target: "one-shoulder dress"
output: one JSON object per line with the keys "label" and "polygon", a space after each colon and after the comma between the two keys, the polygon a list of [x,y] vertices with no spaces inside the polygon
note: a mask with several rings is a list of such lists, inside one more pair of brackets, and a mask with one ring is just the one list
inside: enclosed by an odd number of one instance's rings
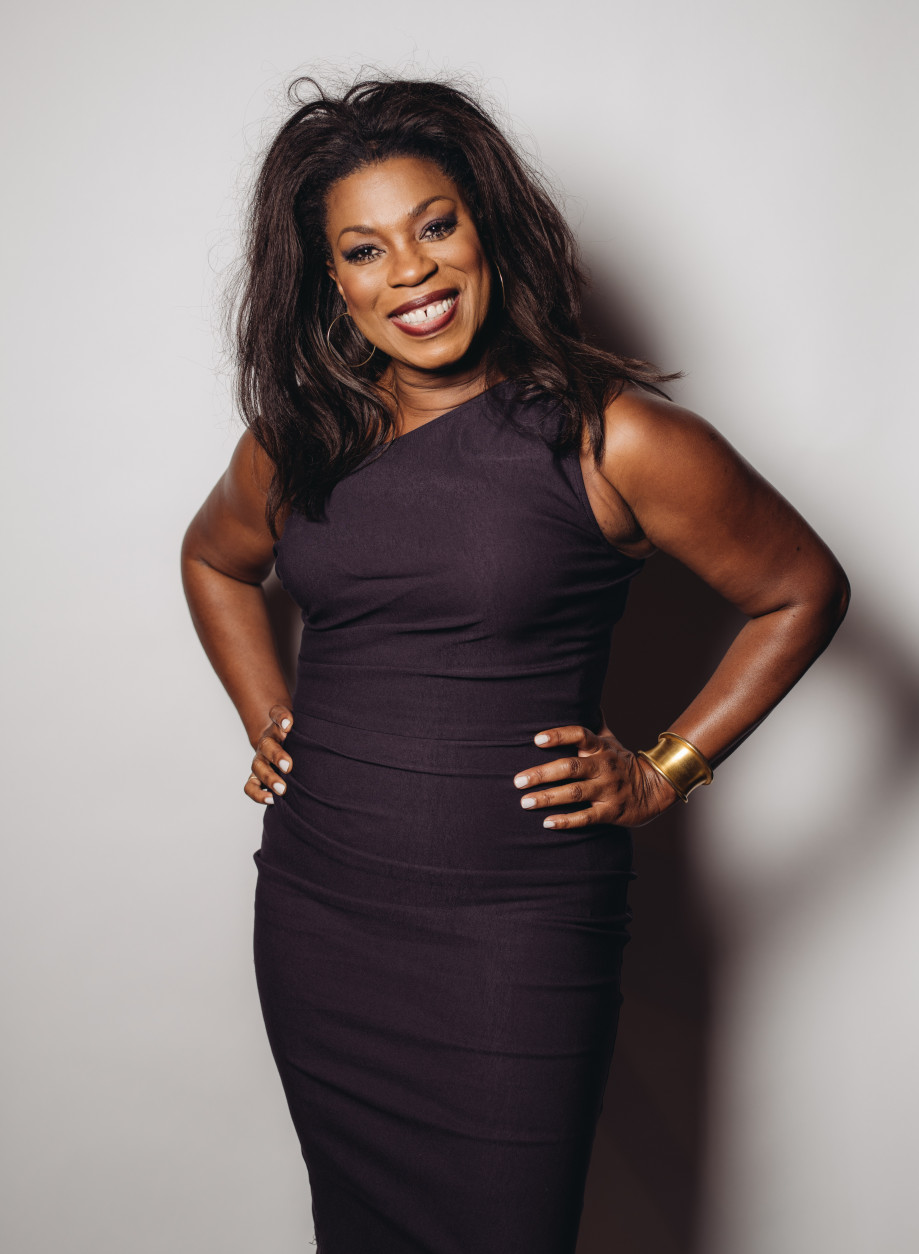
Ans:
{"label": "one-shoulder dress", "polygon": [[575,746],[543,750],[532,739],[541,729],[577,723],[597,731],[613,626],[623,612],[630,579],[642,566],[609,545],[590,507],[576,450],[554,455],[549,442],[561,411],[549,397],[528,398],[508,380],[376,449],[334,487],[321,521],[292,512],[275,551],[278,576],[303,613],[287,792],[265,811],[255,897],[255,968],[263,1016],[307,1169],[318,1254],[573,1254],[593,1141],[605,1090],[619,1018],[621,961],[631,919],[632,837],[627,828],[599,823],[568,829],[543,827],[547,809],[526,810],[512,778],[523,769],[578,752]]}

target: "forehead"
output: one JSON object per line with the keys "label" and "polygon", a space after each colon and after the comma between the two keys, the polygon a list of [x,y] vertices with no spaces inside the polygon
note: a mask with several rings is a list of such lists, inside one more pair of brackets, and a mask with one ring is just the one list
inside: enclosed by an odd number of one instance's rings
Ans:
{"label": "forehead", "polygon": [[326,225],[329,236],[334,237],[345,225],[359,223],[379,229],[402,226],[414,207],[436,196],[448,198],[458,204],[462,200],[457,186],[433,161],[407,156],[391,158],[362,167],[333,185],[326,198]]}

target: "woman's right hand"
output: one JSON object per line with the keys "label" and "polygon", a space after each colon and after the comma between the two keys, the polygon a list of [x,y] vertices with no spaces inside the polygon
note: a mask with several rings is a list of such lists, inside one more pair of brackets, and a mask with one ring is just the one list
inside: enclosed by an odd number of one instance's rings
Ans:
{"label": "woman's right hand", "polygon": [[291,773],[292,765],[290,754],[281,747],[293,723],[293,713],[285,706],[276,703],[269,712],[270,721],[258,737],[255,744],[256,753],[252,763],[252,771],[244,787],[245,794],[260,804],[273,804],[275,794],[281,795],[287,790],[283,775]]}

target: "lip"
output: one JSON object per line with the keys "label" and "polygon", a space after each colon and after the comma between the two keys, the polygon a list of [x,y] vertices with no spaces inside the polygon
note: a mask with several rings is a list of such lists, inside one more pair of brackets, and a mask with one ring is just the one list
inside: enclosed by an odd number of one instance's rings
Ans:
{"label": "lip", "polygon": [[405,313],[449,298],[458,294],[456,289],[441,289],[430,292],[415,298],[403,304],[391,311],[388,317],[392,318]]}
{"label": "lip", "polygon": [[[407,335],[417,338],[425,337],[435,334],[450,324],[455,317],[459,304],[460,296],[456,289],[446,289],[416,299],[401,306],[388,316],[391,322]],[[453,304],[446,312],[438,317],[412,325],[399,321],[397,315],[453,297]]]}

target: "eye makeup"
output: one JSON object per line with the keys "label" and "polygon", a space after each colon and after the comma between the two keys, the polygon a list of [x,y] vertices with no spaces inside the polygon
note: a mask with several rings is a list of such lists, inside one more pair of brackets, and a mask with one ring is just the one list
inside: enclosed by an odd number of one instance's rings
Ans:
{"label": "eye makeup", "polygon": [[[458,217],[454,214],[448,214],[433,220],[425,225],[421,233],[421,238],[434,241],[446,238],[454,231],[458,223]],[[373,253],[379,251],[376,245],[368,244],[360,244],[344,252],[344,257],[347,262],[359,264],[372,259]]]}
{"label": "eye makeup", "polygon": [[360,264],[362,262],[372,259],[370,255],[373,251],[377,251],[374,245],[367,244],[363,244],[346,251],[343,256],[347,262]]}
{"label": "eye makeup", "polygon": [[[426,225],[422,234],[430,238],[438,239],[446,237],[457,225],[457,216],[452,214],[437,219]],[[429,232],[437,232],[431,236]]]}

